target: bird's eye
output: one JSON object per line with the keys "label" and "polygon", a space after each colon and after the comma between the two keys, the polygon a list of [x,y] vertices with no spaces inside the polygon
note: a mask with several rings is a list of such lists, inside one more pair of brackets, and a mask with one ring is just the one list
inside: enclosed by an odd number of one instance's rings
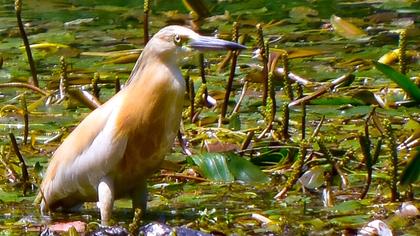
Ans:
{"label": "bird's eye", "polygon": [[177,34],[177,35],[174,36],[174,40],[175,44],[179,46],[180,45],[182,44],[182,40],[181,36]]}

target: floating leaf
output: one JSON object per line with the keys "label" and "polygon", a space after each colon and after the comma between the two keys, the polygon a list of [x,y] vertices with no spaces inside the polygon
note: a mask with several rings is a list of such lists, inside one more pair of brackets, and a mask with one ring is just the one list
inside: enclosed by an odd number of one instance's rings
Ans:
{"label": "floating leaf", "polygon": [[420,90],[417,86],[417,85],[412,82],[408,77],[395,70],[391,67],[387,65],[377,62],[373,62],[376,68],[383,73],[389,78],[396,83],[407,93],[418,103],[420,103]]}
{"label": "floating leaf", "polygon": [[318,11],[312,8],[305,6],[299,6],[291,9],[289,13],[290,18],[291,18],[296,21],[304,21],[319,20],[319,19],[314,17],[318,16]]}
{"label": "floating leaf", "polygon": [[366,33],[361,29],[355,25],[335,15],[332,15],[330,19],[331,24],[336,33],[345,38],[350,39],[355,39],[360,38],[366,36]]}
{"label": "floating leaf", "polygon": [[210,201],[212,199],[217,199],[217,194],[206,194],[200,193],[202,194],[183,194],[171,199],[172,201],[178,203],[176,204],[180,204],[199,205],[205,203],[206,201]]}
{"label": "floating leaf", "polygon": [[284,54],[286,51],[289,59],[302,58],[315,56],[325,54],[329,52],[326,49],[324,52],[324,50],[309,48],[288,48],[287,50],[276,48],[270,48],[270,52],[273,53],[280,54]]}
{"label": "floating leaf", "polygon": [[253,164],[248,160],[240,156],[239,156],[232,154],[228,156],[228,165],[230,170],[233,175],[237,180],[241,180],[248,183],[265,183],[269,181],[270,180],[258,167]]}
{"label": "floating leaf", "polygon": [[95,19],[93,18],[80,18],[82,19],[78,19],[71,21],[65,22],[64,25],[65,28],[71,28],[78,27],[82,25],[87,25],[93,23]]}
{"label": "floating leaf", "polygon": [[82,52],[79,54],[82,56],[86,56],[103,57],[107,57],[120,58],[126,56],[133,55],[137,55],[137,57],[139,56],[142,51],[142,49],[130,49],[128,50],[124,50],[105,52],[94,52],[96,51]]}
{"label": "floating leaf", "polygon": [[20,202],[26,200],[32,201],[35,198],[33,197],[23,196],[22,194],[15,192],[7,192],[0,189],[0,202],[7,203],[11,202],[15,203],[16,202]]}
{"label": "floating leaf", "polygon": [[261,69],[259,69],[255,68],[255,69],[250,70],[245,76],[244,80],[249,82],[256,83],[262,83],[264,80],[264,74],[263,74]]}
{"label": "floating leaf", "polygon": [[415,133],[416,135],[414,136],[419,137],[420,137],[420,122],[417,121],[413,119],[410,119],[404,126],[404,131],[411,132]]}
{"label": "floating leaf", "polygon": [[[43,42],[44,43],[32,44],[31,43],[30,48],[35,50],[39,50],[44,52],[48,54],[55,54],[62,55],[70,57],[76,56],[80,54],[80,50],[75,48],[73,48],[67,45],[57,43]],[[21,50],[24,50],[24,47],[20,47]]]}
{"label": "floating leaf", "polygon": [[112,60],[105,61],[104,64],[123,64],[132,63],[136,62],[139,56],[138,54],[129,54],[127,55],[126,55],[112,59]]}
{"label": "floating leaf", "polygon": [[369,218],[369,216],[367,215],[352,215],[348,216],[345,216],[333,218],[330,222],[332,224],[350,227],[351,225],[356,226],[365,223]]}
{"label": "floating leaf", "polygon": [[[59,49],[60,48],[69,48],[69,46],[67,45],[57,43],[53,43],[45,42],[44,43],[32,44],[30,46],[31,49],[36,49],[50,51],[55,51]],[[20,47],[20,49],[24,49],[24,47]]]}
{"label": "floating leaf", "polygon": [[300,58],[310,57],[320,55],[325,54],[328,52],[317,49],[309,49],[301,48],[297,48],[295,49],[288,49],[288,57],[289,59]]}
{"label": "floating leaf", "polygon": [[331,210],[332,212],[336,212],[340,214],[347,214],[356,212],[358,210],[362,209],[367,204],[363,204],[363,202],[359,200],[349,200],[340,203],[333,207],[328,210]]}

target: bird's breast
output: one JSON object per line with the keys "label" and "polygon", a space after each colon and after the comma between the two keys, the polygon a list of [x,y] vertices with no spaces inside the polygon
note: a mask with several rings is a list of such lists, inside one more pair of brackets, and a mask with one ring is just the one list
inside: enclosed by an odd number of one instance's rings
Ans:
{"label": "bird's breast", "polygon": [[137,83],[127,89],[125,96],[126,101],[121,110],[121,114],[117,120],[116,125],[119,134],[127,137],[128,141],[125,153],[118,170],[125,181],[129,179],[141,178],[150,174],[156,170],[162,162],[165,155],[172,146],[179,127],[184,100],[185,86],[183,79],[180,74],[176,75],[165,73],[165,76],[159,76],[163,71],[154,73],[155,76],[149,80],[143,78]]}

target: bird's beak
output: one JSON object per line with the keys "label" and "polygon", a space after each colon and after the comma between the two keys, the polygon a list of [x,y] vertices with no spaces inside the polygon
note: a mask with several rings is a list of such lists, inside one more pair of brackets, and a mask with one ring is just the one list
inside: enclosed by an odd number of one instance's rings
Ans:
{"label": "bird's beak", "polygon": [[208,50],[239,50],[246,49],[246,47],[242,45],[237,43],[219,39],[211,37],[203,36],[199,36],[199,37],[191,39],[189,43],[189,45],[191,48],[203,51]]}

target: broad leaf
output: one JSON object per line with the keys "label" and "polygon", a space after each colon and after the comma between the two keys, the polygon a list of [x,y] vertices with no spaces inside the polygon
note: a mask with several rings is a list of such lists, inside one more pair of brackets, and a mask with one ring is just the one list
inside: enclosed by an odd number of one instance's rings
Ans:
{"label": "broad leaf", "polygon": [[241,180],[248,183],[265,183],[269,181],[270,180],[265,173],[261,171],[258,167],[253,164],[248,160],[240,156],[232,154],[231,153],[228,157],[228,165],[230,170],[233,175],[237,180]]}
{"label": "broad leaf", "polygon": [[205,153],[205,154],[193,156],[191,158],[198,167],[203,176],[211,180],[216,181],[231,182],[235,180],[240,180],[249,183],[264,183],[269,181],[269,179],[258,167],[253,164],[248,160],[240,156],[233,154],[211,153]]}
{"label": "broad leaf", "polygon": [[193,161],[199,168],[199,170],[203,176],[211,180],[216,181],[230,182],[234,181],[234,177],[229,170],[226,158],[223,154],[215,153],[207,153],[200,155],[196,155],[191,157]]}

